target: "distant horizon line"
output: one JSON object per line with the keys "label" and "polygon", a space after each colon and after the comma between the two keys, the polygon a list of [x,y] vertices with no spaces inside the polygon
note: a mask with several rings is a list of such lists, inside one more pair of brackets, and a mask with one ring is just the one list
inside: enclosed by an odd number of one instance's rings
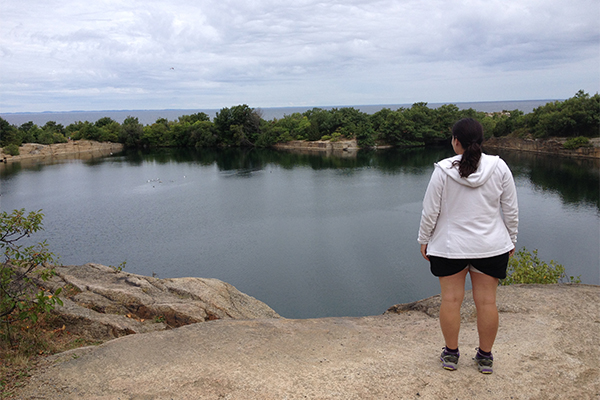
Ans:
{"label": "distant horizon line", "polygon": [[[327,105],[313,106],[305,105],[283,106],[259,107],[250,107],[254,109],[280,109],[303,108],[337,108],[360,107],[374,107],[397,106],[412,105],[418,103],[425,103],[428,105],[445,105],[452,104],[457,105],[461,104],[490,103],[510,103],[533,102],[542,102],[563,101],[566,99],[530,99],[528,100],[499,100],[477,101],[445,102],[423,102],[401,103],[369,104],[347,105]],[[179,111],[198,110],[217,111],[227,107],[215,108],[208,108],[199,107],[195,108],[177,108],[151,109],[115,109],[93,110],[80,110],[58,111],[34,111],[0,112],[0,114],[20,115],[35,114],[49,114],[72,113],[118,112],[139,111]]]}

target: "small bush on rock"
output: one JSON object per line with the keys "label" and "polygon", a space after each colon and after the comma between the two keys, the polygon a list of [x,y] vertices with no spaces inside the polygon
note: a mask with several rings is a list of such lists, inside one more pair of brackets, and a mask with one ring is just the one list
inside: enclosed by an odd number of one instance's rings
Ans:
{"label": "small bush on rock", "polygon": [[571,138],[567,139],[563,146],[566,149],[573,150],[582,147],[591,147],[592,145],[587,137],[579,136],[580,137]]}
{"label": "small bush on rock", "polygon": [[509,261],[507,272],[507,278],[500,281],[500,285],[521,284],[553,284],[561,282],[570,283],[580,283],[580,277],[567,276],[563,265],[555,263],[552,259],[549,264],[539,259],[536,248],[531,254],[526,248],[521,248]]}
{"label": "small bush on rock", "polygon": [[4,147],[4,152],[12,156],[20,155],[19,148],[16,144],[10,144]]}

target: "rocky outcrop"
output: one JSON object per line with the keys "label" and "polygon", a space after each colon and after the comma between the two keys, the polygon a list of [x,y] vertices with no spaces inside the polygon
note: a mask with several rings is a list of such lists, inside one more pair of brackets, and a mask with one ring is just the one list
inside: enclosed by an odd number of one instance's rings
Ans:
{"label": "rocky outcrop", "polygon": [[[460,334],[461,358],[456,371],[445,371],[438,360],[443,341],[437,317],[439,296],[407,305],[394,306],[395,311],[383,315],[355,318],[219,320],[189,325],[176,329],[122,337],[100,345],[77,349],[53,356],[34,371],[28,384],[14,395],[19,399],[75,400],[84,399],[228,399],[261,400],[299,399],[360,400],[398,399],[575,400],[600,399],[600,287],[589,285],[516,285],[498,287],[500,329],[494,347],[494,374],[482,375],[472,360],[478,343],[476,322],[470,308],[464,308]],[[472,293],[468,290],[465,300],[472,304]]]}
{"label": "rocky outcrop", "polygon": [[39,282],[54,293],[59,286],[63,290],[59,296],[65,305],[56,307],[54,311],[62,320],[69,331],[96,340],[105,340],[130,334],[169,329],[194,323],[212,320],[230,319],[281,318],[278,314],[268,306],[256,299],[237,290],[234,286],[216,279],[192,278],[161,279],[133,274],[120,271],[116,268],[95,264],[87,264],[80,266],[55,266],[56,274],[49,282]]}
{"label": "rocky outcrop", "polygon": [[510,137],[493,137],[485,140],[483,145],[484,149],[500,149],[515,150],[547,154],[551,154],[571,157],[584,158],[600,158],[600,138],[594,138],[589,141],[594,145],[591,147],[583,147],[573,150],[564,149],[563,145],[567,139],[563,138],[541,139],[525,139]]}
{"label": "rocky outcrop", "polygon": [[355,156],[357,151],[359,148],[356,140],[324,141],[303,141],[298,140],[281,143],[278,143],[273,146],[276,150],[285,150],[297,152],[334,154],[340,156]]}
{"label": "rocky outcrop", "polygon": [[19,155],[13,156],[6,154],[0,148],[0,159],[4,162],[10,162],[26,160],[67,157],[74,158],[79,156],[83,158],[98,157],[109,155],[123,150],[124,144],[107,142],[100,142],[85,140],[79,140],[66,143],[60,143],[47,145],[32,143],[28,143],[24,144],[19,147]]}

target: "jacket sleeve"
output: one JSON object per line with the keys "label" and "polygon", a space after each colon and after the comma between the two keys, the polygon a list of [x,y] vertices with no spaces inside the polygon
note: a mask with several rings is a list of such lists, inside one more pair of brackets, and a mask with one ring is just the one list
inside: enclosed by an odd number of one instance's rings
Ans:
{"label": "jacket sleeve", "polygon": [[502,167],[504,171],[502,184],[503,190],[500,200],[504,223],[507,229],[513,244],[517,243],[518,223],[518,202],[515,184],[512,173],[503,160],[502,161]]}
{"label": "jacket sleeve", "polygon": [[428,244],[434,231],[441,208],[444,185],[447,175],[436,165],[425,194],[423,202],[423,206],[417,243],[424,244]]}

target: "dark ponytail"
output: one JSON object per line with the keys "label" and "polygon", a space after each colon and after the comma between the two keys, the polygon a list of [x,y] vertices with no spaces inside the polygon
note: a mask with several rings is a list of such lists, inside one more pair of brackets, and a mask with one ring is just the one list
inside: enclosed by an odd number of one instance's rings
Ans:
{"label": "dark ponytail", "polygon": [[459,141],[463,148],[464,152],[460,161],[454,161],[453,166],[458,165],[458,168],[460,176],[466,178],[477,170],[482,152],[481,145],[483,141],[483,127],[479,122],[471,118],[464,118],[455,123],[452,129],[452,135]]}

